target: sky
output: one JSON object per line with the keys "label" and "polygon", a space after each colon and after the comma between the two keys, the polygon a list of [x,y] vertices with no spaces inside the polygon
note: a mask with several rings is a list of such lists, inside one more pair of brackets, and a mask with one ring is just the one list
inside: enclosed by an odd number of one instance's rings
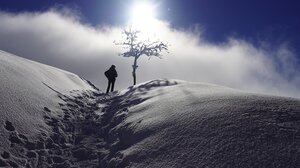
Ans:
{"label": "sky", "polygon": [[300,21],[299,2],[292,0],[285,1],[279,0],[251,1],[229,0],[225,1],[219,0],[91,0],[87,1],[77,0],[50,0],[46,1],[34,0],[10,0],[0,2],[0,49],[23,57],[73,72],[95,83],[100,89],[105,90],[106,80],[103,73],[111,64],[115,64],[119,73],[116,85],[116,89],[122,89],[131,85],[131,67],[133,60],[129,58],[122,58],[117,54],[123,51],[119,46],[115,46],[113,42],[122,39],[122,31],[128,24],[134,4],[144,1],[155,6],[154,12],[157,23],[152,28],[159,39],[169,44],[169,53],[164,53],[162,59],[154,58],[140,58],[137,79],[138,83],[157,78],[175,78],[189,81],[213,83],[243,90],[262,93],[296,97],[300,97],[300,72],[299,68],[300,50]]}

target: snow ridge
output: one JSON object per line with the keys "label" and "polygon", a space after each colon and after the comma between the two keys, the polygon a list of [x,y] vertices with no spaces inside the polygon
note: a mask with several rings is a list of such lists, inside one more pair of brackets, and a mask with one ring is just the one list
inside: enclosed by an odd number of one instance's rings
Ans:
{"label": "snow ridge", "polygon": [[[88,91],[82,92],[77,90],[71,91],[69,95],[62,94],[56,91],[57,95],[63,102],[58,104],[63,111],[63,115],[55,115],[54,111],[48,107],[44,107],[45,112],[44,119],[46,123],[51,129],[52,132],[49,136],[43,133],[38,135],[38,140],[29,140],[26,135],[19,134],[8,120],[5,127],[10,133],[10,150],[17,150],[21,155],[11,155],[1,161],[3,166],[8,165],[12,166],[14,165],[32,167],[111,167],[125,167],[129,165],[129,160],[117,161],[121,150],[125,149],[147,137],[145,136],[129,140],[132,133],[125,129],[119,130],[114,130],[114,127],[121,123],[127,115],[129,108],[146,100],[141,98],[141,95],[154,88],[163,86],[167,86],[175,84],[168,81],[161,81],[157,80],[135,87],[131,87],[123,94],[115,92],[110,95],[106,95],[100,92],[92,91]],[[139,94],[132,95],[136,90]],[[8,150],[2,153],[10,153]]]}
{"label": "snow ridge", "polygon": [[136,167],[283,167],[300,167],[300,99],[248,93],[220,86],[202,83],[193,83],[176,80],[163,79],[150,81],[130,87],[126,90],[111,93],[107,95],[96,89],[94,85],[87,81],[80,79],[77,75],[11,55],[7,53],[0,53],[0,61],[1,87],[1,115],[0,120],[2,124],[0,128],[0,167]]}

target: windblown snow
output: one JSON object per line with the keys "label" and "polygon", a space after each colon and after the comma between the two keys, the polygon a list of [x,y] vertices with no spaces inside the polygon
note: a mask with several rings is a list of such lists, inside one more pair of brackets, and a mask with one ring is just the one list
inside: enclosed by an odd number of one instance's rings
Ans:
{"label": "windblown snow", "polygon": [[1,98],[0,115],[0,131],[1,135],[0,152],[0,167],[144,167],[213,167],[300,167],[300,99],[249,93],[211,84],[201,83],[194,83],[177,80],[155,80],[132,86],[125,90],[107,95],[96,89],[91,83],[80,78],[74,74],[35,62],[24,59],[4,52],[0,52]]}

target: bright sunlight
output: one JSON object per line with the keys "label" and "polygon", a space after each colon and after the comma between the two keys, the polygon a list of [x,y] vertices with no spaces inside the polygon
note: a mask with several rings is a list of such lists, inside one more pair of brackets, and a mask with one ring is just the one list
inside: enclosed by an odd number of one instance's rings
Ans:
{"label": "bright sunlight", "polygon": [[158,26],[159,22],[155,17],[155,5],[148,2],[142,1],[144,2],[138,2],[132,6],[130,13],[130,25],[134,28],[142,31],[146,33],[152,33],[158,30]]}

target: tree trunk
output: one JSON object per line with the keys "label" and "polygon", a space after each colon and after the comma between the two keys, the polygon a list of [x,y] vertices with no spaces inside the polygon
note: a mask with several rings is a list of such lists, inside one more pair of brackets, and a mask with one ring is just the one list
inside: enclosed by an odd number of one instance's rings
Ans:
{"label": "tree trunk", "polygon": [[135,70],[137,69],[133,69],[132,76],[133,74],[133,85],[136,85],[136,74]]}
{"label": "tree trunk", "polygon": [[132,64],[133,72],[132,70],[133,81],[133,85],[136,85],[136,69],[138,68],[137,63],[137,61],[138,57],[135,57],[134,62],[133,66]]}

